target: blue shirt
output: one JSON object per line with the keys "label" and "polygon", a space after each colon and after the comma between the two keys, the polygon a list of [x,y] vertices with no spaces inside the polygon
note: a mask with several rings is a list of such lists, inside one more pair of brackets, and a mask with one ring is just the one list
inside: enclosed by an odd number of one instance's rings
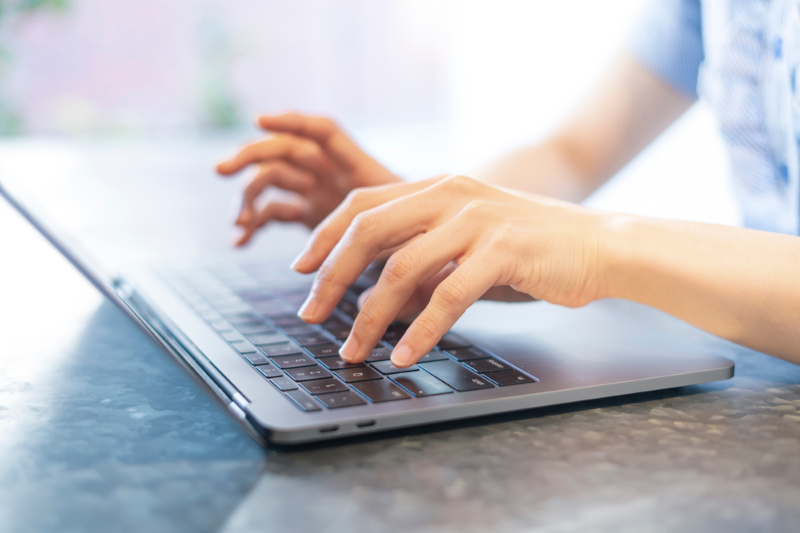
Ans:
{"label": "blue shirt", "polygon": [[712,107],[728,149],[734,190],[742,208],[745,226],[754,228],[797,235],[800,231],[800,212],[798,140],[800,136],[800,76],[800,0],[651,0],[633,29],[628,44],[629,51],[647,69],[679,91],[692,98],[702,97]]}

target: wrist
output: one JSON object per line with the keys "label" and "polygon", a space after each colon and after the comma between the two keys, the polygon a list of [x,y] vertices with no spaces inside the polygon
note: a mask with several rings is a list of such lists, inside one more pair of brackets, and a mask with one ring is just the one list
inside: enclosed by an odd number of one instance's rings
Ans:
{"label": "wrist", "polygon": [[600,224],[598,254],[598,298],[619,298],[635,300],[638,275],[637,274],[641,267],[641,259],[639,255],[643,249],[643,240],[645,220],[635,216],[613,213],[604,217]]}

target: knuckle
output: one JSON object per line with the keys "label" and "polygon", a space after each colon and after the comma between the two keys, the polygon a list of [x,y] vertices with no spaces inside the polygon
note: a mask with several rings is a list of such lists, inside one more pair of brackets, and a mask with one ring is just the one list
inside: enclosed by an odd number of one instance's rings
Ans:
{"label": "knuckle", "polygon": [[440,302],[447,308],[463,306],[467,300],[469,292],[465,282],[456,277],[452,277],[436,289],[435,295]]}
{"label": "knuckle", "polygon": [[316,280],[317,283],[335,283],[337,278],[337,273],[335,268],[326,260],[319,268],[317,273]]}
{"label": "knuckle", "polygon": [[409,280],[412,276],[417,262],[411,252],[401,251],[392,255],[386,263],[383,270],[384,274],[389,282],[401,283]]}
{"label": "knuckle", "polygon": [[366,330],[372,330],[378,327],[380,322],[375,309],[370,305],[365,305],[359,312],[357,319],[359,329]]}
{"label": "knuckle", "polygon": [[476,181],[466,176],[462,175],[453,175],[446,178],[442,181],[442,184],[447,187],[456,190],[463,191],[467,191],[471,190],[475,187]]}
{"label": "knuckle", "polygon": [[364,204],[367,194],[368,196],[367,188],[363,187],[359,187],[351,190],[346,196],[342,203],[347,209],[355,209],[359,206]]}
{"label": "knuckle", "polygon": [[489,201],[481,199],[476,199],[467,203],[462,210],[464,216],[470,219],[483,219],[488,217],[492,211],[492,205]]}
{"label": "knuckle", "polygon": [[416,319],[413,324],[413,330],[412,332],[414,336],[421,339],[425,344],[436,343],[441,335],[437,326],[431,317],[422,315]]}
{"label": "knuckle", "polygon": [[364,236],[373,233],[381,224],[381,217],[380,212],[373,210],[367,210],[369,211],[364,211],[355,216],[351,224],[351,231],[355,234],[363,237]]}

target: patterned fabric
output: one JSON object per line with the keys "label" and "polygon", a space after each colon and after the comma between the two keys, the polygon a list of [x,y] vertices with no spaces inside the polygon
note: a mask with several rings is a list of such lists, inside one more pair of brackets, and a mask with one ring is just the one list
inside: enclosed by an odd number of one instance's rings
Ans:
{"label": "patterned fabric", "polygon": [[735,192],[741,204],[745,226],[796,235],[800,229],[798,138],[800,131],[800,95],[796,89],[795,78],[800,65],[800,0],[652,0],[629,39],[629,50],[643,66],[684,94],[701,97],[709,103],[715,114],[728,149]]}

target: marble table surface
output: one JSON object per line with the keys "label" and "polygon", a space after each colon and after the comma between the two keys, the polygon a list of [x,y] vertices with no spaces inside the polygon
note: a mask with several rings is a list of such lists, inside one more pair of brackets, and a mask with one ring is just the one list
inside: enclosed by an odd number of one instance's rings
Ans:
{"label": "marble table surface", "polygon": [[736,360],[736,378],[722,382],[536,410],[438,426],[404,430],[377,437],[290,449],[262,448],[255,444],[202,389],[116,308],[108,302],[6,204],[0,205],[0,532],[164,531],[433,532],[535,532],[796,531],[800,526],[800,367],[733,346],[728,355]]}

